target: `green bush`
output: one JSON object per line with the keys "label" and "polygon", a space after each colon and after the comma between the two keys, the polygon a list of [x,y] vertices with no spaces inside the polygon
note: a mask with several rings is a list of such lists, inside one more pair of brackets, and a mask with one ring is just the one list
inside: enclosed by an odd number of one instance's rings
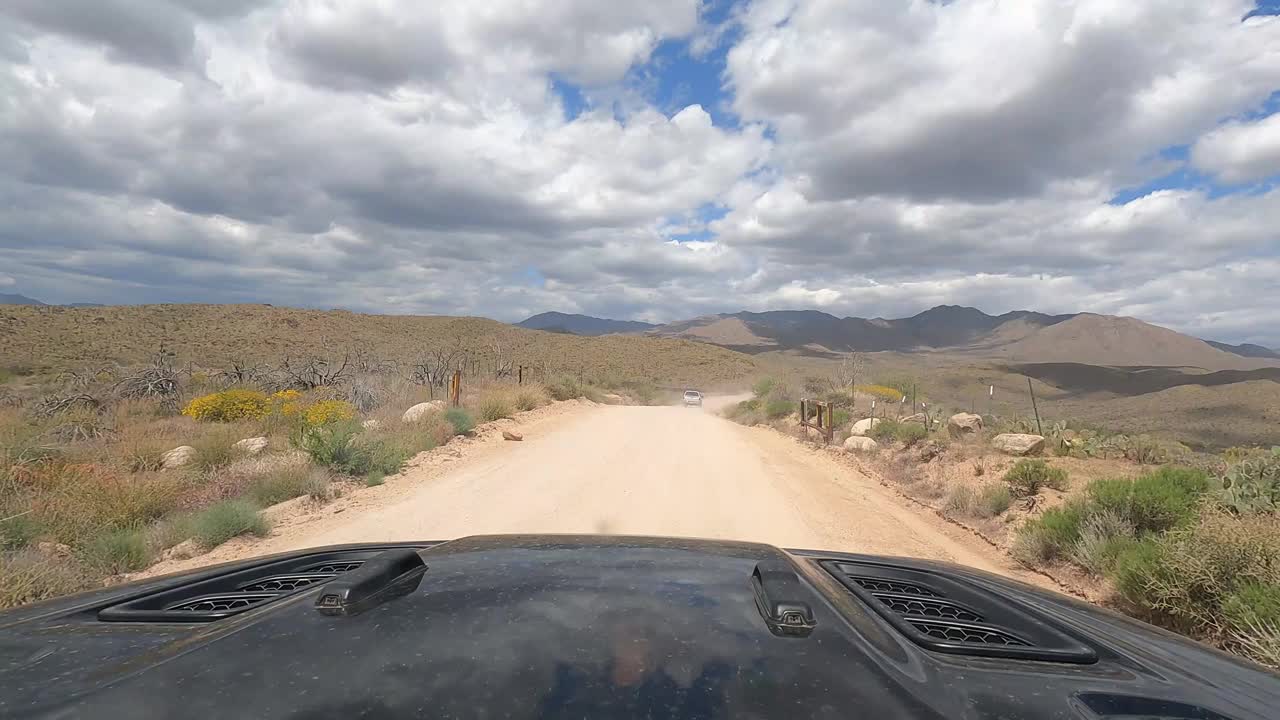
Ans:
{"label": "green bush", "polygon": [[852,417],[851,413],[845,410],[836,408],[833,412],[833,427],[838,428],[846,426],[852,421]]}
{"label": "green bush", "polygon": [[1222,599],[1222,614],[1229,624],[1238,631],[1258,625],[1280,626],[1280,584],[1273,583],[1251,582],[1237,588]]}
{"label": "green bush", "polygon": [[763,399],[771,394],[777,384],[773,378],[764,378],[757,381],[753,386],[752,390],[755,397],[759,399]]}
{"label": "green bush", "polygon": [[298,444],[311,458],[316,464],[350,474],[351,469],[368,464],[368,450],[356,441],[361,429],[358,423],[347,421],[324,426],[306,428],[301,432]]}
{"label": "green bush", "polygon": [[883,419],[872,423],[872,427],[868,432],[868,436],[880,443],[886,443],[891,442],[897,438],[902,423],[888,419]]}
{"label": "green bush", "polygon": [[[446,411],[445,416],[446,420],[452,425],[455,434],[462,435],[468,434],[475,428],[475,422],[469,414],[462,408],[451,408]],[[556,399],[568,399],[558,397]]]}
{"label": "green bush", "polygon": [[781,398],[774,398],[767,401],[765,408],[765,416],[769,419],[777,419],[788,416],[795,411],[796,404],[789,400]]}
{"label": "green bush", "polygon": [[1024,459],[1018,461],[1005,475],[1004,480],[1014,495],[1021,497],[1035,496],[1044,486],[1059,490],[1065,490],[1067,486],[1067,473],[1063,469],[1050,467],[1046,461],[1038,459]]}
{"label": "green bush", "polygon": [[90,566],[106,574],[112,575],[140,570],[147,566],[151,559],[151,554],[144,531],[139,528],[122,528],[105,532],[89,540],[84,550],[85,559]]}
{"label": "green bush", "polygon": [[895,431],[895,439],[909,448],[928,438],[928,431],[921,425],[914,423],[899,423]]}
{"label": "green bush", "polygon": [[1110,511],[1123,518],[1139,533],[1162,531],[1187,524],[1195,518],[1197,505],[1209,487],[1208,476],[1203,471],[1179,468],[1162,468],[1134,479],[1102,479],[1091,482],[1086,489],[1086,495],[1095,511]]}
{"label": "green bush", "polygon": [[374,487],[383,485],[385,481],[385,475],[377,470],[373,470],[368,473],[365,478],[365,484],[369,487]]}
{"label": "green bush", "polygon": [[1014,554],[1021,560],[1031,563],[1052,560],[1067,557],[1080,538],[1082,525],[1087,513],[1084,504],[1076,501],[1048,510],[1037,518],[1028,521],[1020,530],[1013,549]]}
{"label": "green bush", "polygon": [[359,441],[360,425],[353,422],[339,422],[327,426],[307,428],[302,432],[299,444],[311,457],[317,465],[330,468],[341,474],[359,477],[375,470],[388,474],[397,474],[411,455],[410,450],[397,443],[382,441]]}
{"label": "green bush", "polygon": [[228,500],[210,507],[195,516],[192,527],[195,539],[206,548],[213,548],[241,534],[265,535],[269,529],[265,519],[261,517],[257,506],[246,500]]}
{"label": "green bush", "polygon": [[[1273,611],[1276,599],[1271,587],[1280,585],[1280,527],[1272,518],[1263,516],[1235,516],[1209,511],[1196,524],[1163,533],[1147,535],[1118,558],[1111,575],[1118,592],[1135,609],[1163,625],[1198,637],[1219,638],[1223,632],[1240,629],[1231,627],[1231,618],[1241,621],[1266,616]],[[1228,615],[1227,602],[1232,605]]]}

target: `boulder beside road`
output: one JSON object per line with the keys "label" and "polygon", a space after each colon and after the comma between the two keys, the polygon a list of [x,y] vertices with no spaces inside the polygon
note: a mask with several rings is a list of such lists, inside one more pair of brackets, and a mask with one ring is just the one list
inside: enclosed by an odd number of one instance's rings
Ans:
{"label": "boulder beside road", "polygon": [[991,442],[992,447],[1007,454],[1015,456],[1024,456],[1038,454],[1043,450],[1045,443],[1045,437],[1038,435],[1009,433],[995,436]]}
{"label": "boulder beside road", "polygon": [[244,439],[234,443],[233,447],[238,450],[250,455],[255,455],[260,453],[267,448],[269,442],[267,437],[257,437]]}
{"label": "boulder beside road", "polygon": [[983,429],[983,421],[981,416],[969,413],[959,413],[952,416],[948,421],[948,430],[950,437],[955,438],[978,433]]}
{"label": "boulder beside road", "polygon": [[180,446],[162,454],[161,459],[161,465],[163,469],[172,469],[184,466],[191,462],[194,458],[196,451],[194,447],[190,446]]}
{"label": "boulder beside road", "polygon": [[504,440],[511,441],[522,441],[523,439],[522,434],[515,432],[507,430],[503,430],[502,433]]}
{"label": "boulder beside road", "polygon": [[444,411],[446,404],[443,400],[433,400],[431,401],[417,404],[406,410],[402,417],[403,422],[408,423],[413,423],[420,420],[429,413],[435,411]]}
{"label": "boulder beside road", "polygon": [[858,437],[866,436],[881,420],[877,418],[868,418],[860,420],[852,425],[851,434]]}
{"label": "boulder beside road", "polygon": [[877,442],[871,438],[855,435],[847,438],[843,444],[844,450],[848,452],[865,452],[877,450],[879,446]]}

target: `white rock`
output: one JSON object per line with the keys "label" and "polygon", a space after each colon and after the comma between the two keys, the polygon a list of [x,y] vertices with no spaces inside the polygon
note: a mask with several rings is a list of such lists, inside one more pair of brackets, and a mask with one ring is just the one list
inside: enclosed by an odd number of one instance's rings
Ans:
{"label": "white rock", "polygon": [[171,469],[181,467],[191,462],[194,458],[196,451],[194,447],[188,446],[180,446],[164,453],[161,457],[161,464],[163,469]]}
{"label": "white rock", "polygon": [[952,416],[948,422],[948,431],[950,436],[954,438],[960,437],[967,434],[975,434],[979,432],[983,429],[983,421],[980,415],[968,413],[959,413]]}
{"label": "white rock", "polygon": [[864,452],[877,450],[879,446],[877,442],[871,438],[855,435],[846,439],[843,445],[844,450],[848,452]]}
{"label": "white rock", "polygon": [[1002,434],[994,437],[991,442],[993,448],[1010,455],[1023,456],[1037,454],[1043,450],[1045,443],[1045,438],[1039,435],[1023,434]]}
{"label": "white rock", "polygon": [[444,411],[446,404],[443,400],[434,400],[427,402],[417,404],[406,410],[402,418],[403,422],[412,423],[419,421],[429,413],[435,411]]}
{"label": "white rock", "polygon": [[515,432],[507,430],[503,430],[502,433],[504,440],[511,441],[522,441],[523,439],[522,434]]}
{"label": "white rock", "polygon": [[867,435],[875,425],[880,423],[882,419],[876,418],[867,418],[858,421],[852,426],[851,435],[860,437]]}
{"label": "white rock", "polygon": [[255,437],[241,440],[233,444],[234,448],[250,455],[255,455],[260,453],[267,448],[269,442],[267,437]]}

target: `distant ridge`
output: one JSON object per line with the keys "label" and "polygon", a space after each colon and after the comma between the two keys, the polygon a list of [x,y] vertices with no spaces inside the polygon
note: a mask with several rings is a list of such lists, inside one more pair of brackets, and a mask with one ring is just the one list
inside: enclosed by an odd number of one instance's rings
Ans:
{"label": "distant ridge", "polygon": [[1015,311],[993,316],[972,307],[941,305],[910,317],[897,319],[838,317],[815,310],[746,312],[706,316],[656,327],[648,334],[692,339],[748,352],[789,351],[820,355],[853,351],[933,352],[943,351],[1024,363],[1069,362],[1108,366],[1158,366],[1202,368],[1209,371],[1250,369],[1274,364],[1280,355],[1259,346],[1227,346],[1211,343],[1135,319],[1089,313],[1052,315],[1030,311]]}
{"label": "distant ridge", "polygon": [[515,324],[519,327],[587,336],[594,336],[623,333],[641,333],[656,327],[652,324],[636,321],[627,321],[607,319],[575,314],[568,314],[556,312],[544,312]]}
{"label": "distant ridge", "polygon": [[47,304],[38,300],[18,294],[6,294],[0,293],[0,305],[32,305],[43,306]]}
{"label": "distant ridge", "polygon": [[1205,341],[1208,345],[1223,351],[1244,357],[1257,358],[1280,359],[1280,352],[1266,347],[1254,344],[1245,344],[1235,345],[1212,341]]}

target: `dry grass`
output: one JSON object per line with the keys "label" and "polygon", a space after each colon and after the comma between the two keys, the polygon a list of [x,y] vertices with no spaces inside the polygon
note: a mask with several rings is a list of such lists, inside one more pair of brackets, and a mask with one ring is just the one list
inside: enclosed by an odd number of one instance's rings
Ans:
{"label": "dry grass", "polygon": [[0,610],[76,592],[89,586],[82,570],[72,561],[48,556],[34,550],[25,550],[12,553],[0,553]]}

